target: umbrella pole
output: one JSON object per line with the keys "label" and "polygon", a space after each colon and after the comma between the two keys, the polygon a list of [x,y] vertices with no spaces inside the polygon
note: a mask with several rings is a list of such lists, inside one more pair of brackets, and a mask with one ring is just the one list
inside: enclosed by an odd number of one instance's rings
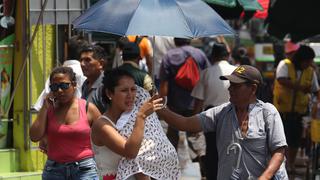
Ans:
{"label": "umbrella pole", "polygon": [[152,56],[152,65],[151,76],[153,77],[151,77],[153,81],[153,94],[157,93],[157,91],[158,91],[156,86],[155,83],[155,36],[152,36],[152,53],[153,51]]}

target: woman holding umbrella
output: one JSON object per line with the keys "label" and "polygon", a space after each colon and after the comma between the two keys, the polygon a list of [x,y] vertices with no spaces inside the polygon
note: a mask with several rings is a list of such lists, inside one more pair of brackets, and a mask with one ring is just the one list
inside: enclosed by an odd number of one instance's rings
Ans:
{"label": "woman holding umbrella", "polygon": [[163,108],[162,99],[158,99],[150,98],[149,93],[145,91],[141,88],[135,85],[133,76],[125,70],[115,69],[110,72],[105,72],[103,83],[103,90],[106,94],[106,99],[109,104],[107,111],[95,122],[92,128],[92,136],[93,148],[95,153],[95,157],[100,174],[104,180],[115,179],[136,179],[141,180],[153,178],[161,180],[166,179],[178,179],[179,175],[179,171],[177,157],[175,150],[164,134],[156,114],[153,112]]}

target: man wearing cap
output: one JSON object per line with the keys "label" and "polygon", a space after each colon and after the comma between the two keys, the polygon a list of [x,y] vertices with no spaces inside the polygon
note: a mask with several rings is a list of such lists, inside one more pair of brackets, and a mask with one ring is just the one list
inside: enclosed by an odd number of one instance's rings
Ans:
{"label": "man wearing cap", "polygon": [[229,89],[230,98],[229,102],[209,109],[196,115],[189,117],[183,117],[167,109],[160,110],[158,113],[165,121],[177,129],[192,132],[216,132],[216,139],[219,158],[218,163],[218,179],[228,179],[232,178],[239,179],[270,179],[276,175],[278,179],[288,179],[283,161],[286,146],[287,146],[282,123],[279,113],[272,104],[262,102],[256,98],[256,94],[258,87],[262,82],[262,78],[260,73],[256,68],[246,65],[241,65],[234,70],[231,75],[220,76],[220,80],[230,80],[230,85]]}
{"label": "man wearing cap", "polygon": [[[294,174],[295,169],[294,165],[297,151],[300,146],[303,128],[302,123],[302,116],[308,112],[308,105],[310,101],[310,97],[311,93],[319,93],[319,87],[317,78],[316,74],[314,70],[311,66],[313,62],[315,55],[313,49],[308,46],[301,45],[297,51],[294,54],[291,59],[285,59],[280,62],[277,68],[273,94],[274,94],[273,103],[280,113],[282,118],[286,136],[288,144],[288,150],[287,154],[289,171]],[[291,50],[297,48],[291,48]]]}

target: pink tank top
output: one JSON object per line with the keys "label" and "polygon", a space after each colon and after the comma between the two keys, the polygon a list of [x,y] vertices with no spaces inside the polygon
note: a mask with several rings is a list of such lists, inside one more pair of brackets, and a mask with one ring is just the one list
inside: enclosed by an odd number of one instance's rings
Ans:
{"label": "pink tank top", "polygon": [[82,99],[78,99],[80,109],[79,114],[80,119],[79,119],[71,125],[60,124],[57,120],[53,111],[54,110],[50,108],[48,111],[47,138],[48,136],[48,150],[47,154],[49,159],[58,162],[62,163],[78,161],[86,158],[93,157],[93,153],[91,145],[90,136],[90,127],[87,116],[86,111],[86,101]]}

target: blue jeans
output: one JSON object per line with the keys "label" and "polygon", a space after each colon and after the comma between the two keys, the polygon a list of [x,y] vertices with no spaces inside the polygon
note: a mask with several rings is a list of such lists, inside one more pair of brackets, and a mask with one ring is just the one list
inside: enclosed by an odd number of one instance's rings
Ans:
{"label": "blue jeans", "polygon": [[99,180],[99,176],[98,176],[96,164],[93,158],[88,158],[76,162],[66,163],[59,163],[48,159],[46,162],[43,172],[42,177],[43,180]]}

